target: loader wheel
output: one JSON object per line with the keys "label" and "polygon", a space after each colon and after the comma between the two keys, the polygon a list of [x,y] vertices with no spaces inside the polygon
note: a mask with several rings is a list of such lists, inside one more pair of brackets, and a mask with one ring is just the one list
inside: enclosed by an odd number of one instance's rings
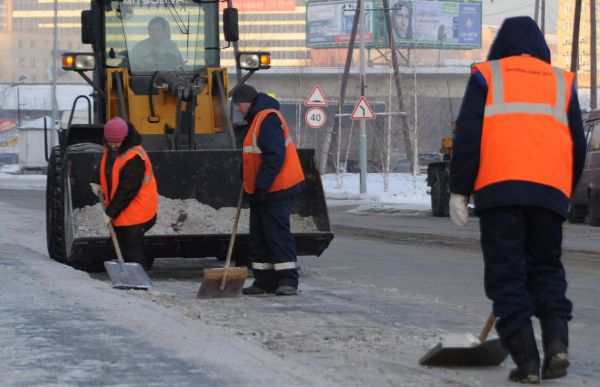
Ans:
{"label": "loader wheel", "polygon": [[594,190],[590,192],[589,199],[588,212],[590,216],[590,225],[596,227],[600,226],[600,191]]}
{"label": "loader wheel", "polygon": [[52,149],[47,170],[46,203],[46,223],[47,245],[49,256],[53,259],[59,262],[66,262],[65,231],[65,227],[64,186],[64,174],[63,155],[59,146],[52,147]]}
{"label": "loader wheel", "polygon": [[449,197],[450,197],[447,174],[445,170],[437,169],[432,173],[431,192],[431,207],[433,216],[438,217],[445,217],[449,216]]}
{"label": "loader wheel", "polygon": [[583,223],[587,214],[588,210],[588,206],[586,205],[577,204],[577,205],[572,204],[570,207],[568,215],[568,219],[569,223],[575,224],[578,223]]}

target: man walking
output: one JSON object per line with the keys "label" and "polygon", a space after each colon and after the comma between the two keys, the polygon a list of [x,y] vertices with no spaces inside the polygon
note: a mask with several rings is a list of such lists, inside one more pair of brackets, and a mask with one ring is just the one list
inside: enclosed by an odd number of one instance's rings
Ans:
{"label": "man walking", "polygon": [[568,365],[568,322],[571,318],[572,304],[565,296],[567,286],[564,269],[560,260],[562,247],[562,225],[567,215],[569,199],[582,171],[586,147],[573,73],[550,66],[550,53],[543,35],[530,17],[514,17],[504,21],[489,52],[488,61],[474,66],[466,90],[457,125],[451,170],[451,188],[450,211],[453,222],[462,227],[467,226],[469,197],[474,191],[476,213],[480,219],[481,243],[485,266],[485,293],[493,302],[494,313],[499,319],[495,328],[517,366],[509,375],[510,380],[523,383],[540,383],[540,360],[531,320],[534,315],[540,320],[544,355],[541,376],[543,380],[566,376]]}
{"label": "man walking", "polygon": [[277,100],[263,93],[259,93],[250,85],[241,85],[233,92],[232,101],[250,125],[243,141],[243,182],[245,195],[250,204],[250,256],[255,280],[253,285],[242,290],[243,294],[252,295],[271,293],[279,295],[296,295],[298,286],[298,275],[295,243],[290,229],[291,197],[300,192],[300,183],[305,179],[297,152],[291,138],[287,124],[279,111],[279,104]]}

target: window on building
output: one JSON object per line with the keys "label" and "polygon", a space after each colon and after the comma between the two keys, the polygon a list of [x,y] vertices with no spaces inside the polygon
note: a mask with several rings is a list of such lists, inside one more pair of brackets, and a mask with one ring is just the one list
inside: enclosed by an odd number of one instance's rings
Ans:
{"label": "window on building", "polygon": [[565,28],[568,32],[569,31],[572,29],[571,22],[569,21],[565,21]]}
{"label": "window on building", "polygon": [[571,12],[571,5],[572,4],[568,3],[566,4],[565,5],[565,13],[570,14]]}

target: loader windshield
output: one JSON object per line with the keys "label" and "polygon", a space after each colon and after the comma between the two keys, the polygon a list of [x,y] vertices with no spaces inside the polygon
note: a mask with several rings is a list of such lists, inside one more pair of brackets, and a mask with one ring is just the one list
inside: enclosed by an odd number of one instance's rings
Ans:
{"label": "loader windshield", "polygon": [[219,66],[218,15],[216,2],[199,4],[190,0],[124,0],[111,2],[111,7],[107,7],[105,18],[106,22],[106,66],[111,67],[128,67],[132,74],[152,73],[156,71],[165,71],[182,70],[195,72],[207,67],[215,67]]}

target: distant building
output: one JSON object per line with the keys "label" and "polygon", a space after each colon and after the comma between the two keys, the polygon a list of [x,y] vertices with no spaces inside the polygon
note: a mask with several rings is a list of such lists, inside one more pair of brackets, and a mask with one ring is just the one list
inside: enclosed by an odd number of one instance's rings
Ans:
{"label": "distant building", "polygon": [[[0,83],[16,83],[19,74],[25,74],[27,78],[26,83],[49,83],[48,70],[52,68],[51,57],[54,20],[53,1],[25,0],[0,0],[0,49],[12,55],[0,55]],[[239,9],[240,43],[240,50],[259,50],[272,52],[272,66],[306,66],[309,62],[309,49],[305,47],[305,0],[234,0],[233,4]],[[80,22],[82,10],[89,9],[90,0],[58,1],[58,17],[59,51],[90,51],[89,46],[81,44]],[[78,75],[62,71],[59,66],[60,82],[83,82]],[[229,49],[222,52],[222,66],[234,67],[233,50]]]}
{"label": "distant building", "polygon": [[[52,67],[51,52],[53,46],[54,8],[53,1],[23,0],[0,0],[0,50],[11,55],[0,55],[0,82],[16,82],[20,74],[26,75],[25,83],[48,83]],[[82,51],[86,49],[81,43],[80,32],[80,20],[81,10],[89,6],[89,0],[72,0],[68,1],[58,1],[58,28],[59,38],[58,49],[67,51]],[[61,69],[61,76],[60,81],[66,82],[79,81],[79,77],[74,74],[63,74]]]}
{"label": "distant building", "polygon": [[[572,42],[573,32],[575,5],[575,0],[558,0],[558,7],[557,36],[557,61],[554,63],[561,68],[570,69],[573,41]],[[577,75],[578,73],[578,87],[590,88],[590,50],[591,46],[590,41],[590,0],[584,1],[582,3],[579,39],[579,53]],[[597,21],[600,21],[600,5],[598,1],[596,4],[596,13]]]}

